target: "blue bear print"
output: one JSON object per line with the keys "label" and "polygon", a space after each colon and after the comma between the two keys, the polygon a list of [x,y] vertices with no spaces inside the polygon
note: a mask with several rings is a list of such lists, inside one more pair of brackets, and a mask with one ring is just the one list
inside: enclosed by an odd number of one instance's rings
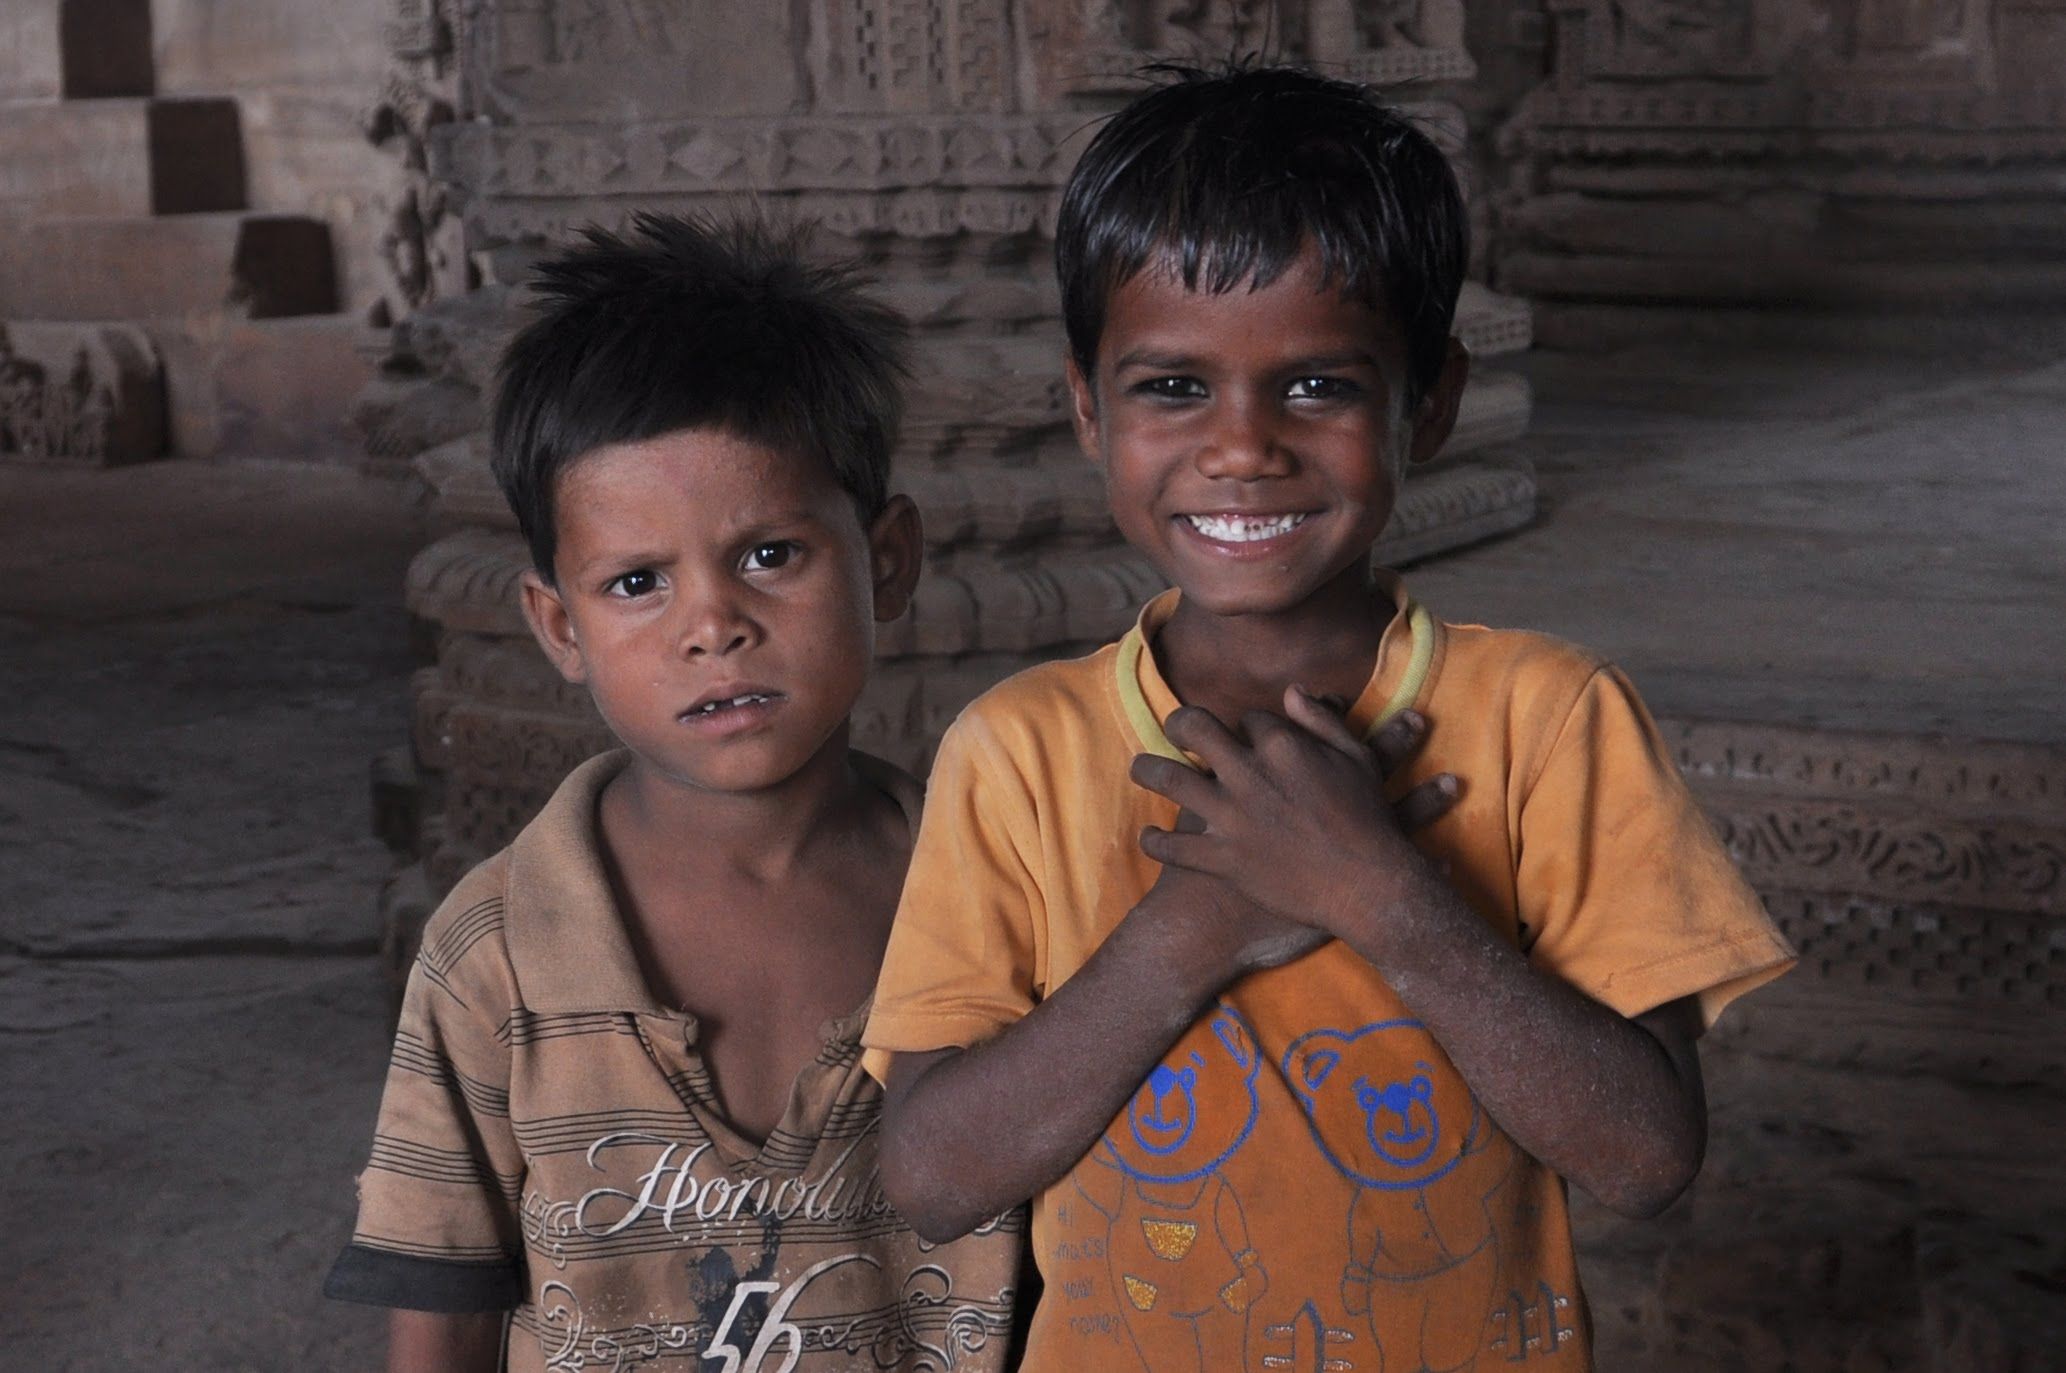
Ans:
{"label": "blue bear print", "polygon": [[1075,1175],[1077,1189],[1109,1224],[1105,1252],[1112,1287],[1130,1336],[1148,1373],[1203,1373],[1212,1350],[1219,1361],[1245,1347],[1248,1311],[1266,1290],[1267,1276],[1250,1242],[1240,1199],[1219,1172],[1250,1137],[1260,1108],[1255,1084],[1262,1058],[1254,1034],[1238,1011],[1222,1002],[1211,1016],[1190,1028],[1148,1077]]}
{"label": "blue bear print", "polygon": [[1352,1316],[1367,1317],[1383,1373],[1450,1373],[1473,1368],[1492,1308],[1498,1265],[1497,1235],[1486,1203],[1511,1171],[1511,1145],[1488,1119],[1424,1026],[1412,1020],[1392,1020],[1349,1031],[1317,1029],[1294,1041],[1283,1057],[1283,1076],[1297,1091],[1314,1139],[1332,1166],[1359,1186],[1348,1216],[1349,1258],[1342,1278],[1342,1300]]}

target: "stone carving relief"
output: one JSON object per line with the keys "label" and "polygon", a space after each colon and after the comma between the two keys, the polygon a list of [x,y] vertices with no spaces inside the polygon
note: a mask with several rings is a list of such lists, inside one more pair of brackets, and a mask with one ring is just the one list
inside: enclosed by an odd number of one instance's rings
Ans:
{"label": "stone carving relief", "polygon": [[1749,0],[1591,0],[1588,8],[1601,41],[1598,62],[1591,70],[1601,74],[1653,76],[1697,74],[1722,75],[1744,71],[1752,55],[1752,15]]}
{"label": "stone carving relief", "polygon": [[[1553,77],[1525,99],[1501,142],[1514,159],[1496,270],[1511,289],[1577,301],[1632,305],[1763,304],[1839,309],[1899,299],[1930,305],[2016,304],[2058,290],[2049,250],[2017,226],[2054,216],[2056,198],[2038,188],[2066,162],[2066,8],[2029,9],[2021,0],[1806,0],[1790,5],[1736,0],[1551,0]],[[1709,159],[1689,177],[1688,159]],[[1785,216],[1758,212],[1783,202]]]}
{"label": "stone carving relief", "polygon": [[366,137],[401,162],[406,177],[377,244],[390,281],[382,313],[387,320],[402,317],[438,298],[464,291],[469,284],[459,220],[452,210],[447,183],[431,174],[430,142],[458,117],[460,106],[456,71],[458,0],[394,0],[394,18],[387,30],[391,60],[388,78],[365,122]]}
{"label": "stone carving relief", "polygon": [[161,363],[145,332],[135,327],[109,324],[22,323],[0,323],[0,454],[17,461],[95,466],[145,460],[162,454],[168,439]]}

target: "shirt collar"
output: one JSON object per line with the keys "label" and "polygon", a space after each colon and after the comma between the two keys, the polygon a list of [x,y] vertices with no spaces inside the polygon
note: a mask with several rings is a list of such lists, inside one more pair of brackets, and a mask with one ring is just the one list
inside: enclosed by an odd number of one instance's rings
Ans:
{"label": "shirt collar", "polygon": [[[1440,627],[1431,615],[1408,595],[1397,575],[1379,569],[1374,575],[1378,588],[1391,601],[1396,611],[1382,636],[1372,675],[1347,713],[1349,725],[1368,739],[1397,714],[1420,700],[1433,673]],[[1134,627],[1120,640],[1115,658],[1116,685],[1122,710],[1143,751],[1180,761],[1194,762],[1168,740],[1162,724],[1180,703],[1163,678],[1149,645],[1177,608],[1181,593],[1173,588],[1146,603]]]}
{"label": "shirt collar", "polygon": [[[694,1015],[656,999],[631,946],[600,848],[598,806],[601,790],[630,763],[630,751],[619,749],[589,759],[569,773],[544,807],[512,844],[506,898],[506,937],[513,969],[526,1008],[549,1013],[628,1012],[694,1022]],[[859,773],[898,802],[915,837],[922,807],[923,788],[909,773],[881,760],[855,751],[849,755]],[[857,1041],[870,1009],[866,1001],[856,1012],[825,1022],[820,1033],[829,1042]]]}
{"label": "shirt collar", "polygon": [[654,997],[628,939],[599,844],[598,802],[602,790],[631,760],[627,750],[614,750],[582,763],[565,778],[542,810],[512,842],[507,900],[507,939],[513,968],[526,1006],[535,1011],[559,1013],[618,1011],[681,1017]]}

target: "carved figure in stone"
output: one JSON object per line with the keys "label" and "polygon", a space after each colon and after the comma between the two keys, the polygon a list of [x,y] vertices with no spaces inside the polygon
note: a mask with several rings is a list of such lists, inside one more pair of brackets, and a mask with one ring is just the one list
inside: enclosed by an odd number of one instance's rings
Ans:
{"label": "carved figure in stone", "polygon": [[1158,19],[1165,46],[1195,50],[1215,56],[1271,50],[1276,44],[1277,6],[1269,0],[1167,0],[1158,7]]}
{"label": "carved figure in stone", "polygon": [[552,0],[554,55],[564,62],[662,55],[683,52],[690,43],[693,15],[681,0]]}
{"label": "carved figure in stone", "polygon": [[1967,0],[1832,0],[1830,16],[1842,50],[1848,56],[1874,55],[1931,56],[1947,47],[1957,47],[1966,24]]}
{"label": "carved figure in stone", "polygon": [[453,0],[397,0],[390,41],[393,64],[378,100],[365,118],[362,129],[370,142],[397,157],[406,172],[406,184],[388,213],[378,247],[391,283],[376,313],[376,322],[384,323],[420,308],[439,296],[441,283],[464,268],[457,260],[457,220],[449,212],[446,193],[429,174],[429,144],[435,129],[456,119],[456,83],[452,70],[458,45]]}
{"label": "carved figure in stone", "polygon": [[1611,0],[1611,38],[1618,65],[1693,71],[1734,64],[1748,54],[1751,16],[1747,0]]}
{"label": "carved figure in stone", "polygon": [[41,365],[16,353],[4,328],[0,328],[0,451],[12,451],[34,456],[42,452],[46,374]]}
{"label": "carved figure in stone", "polygon": [[1359,36],[1366,47],[1375,48],[1428,46],[1421,25],[1423,0],[1374,0],[1355,7]]}

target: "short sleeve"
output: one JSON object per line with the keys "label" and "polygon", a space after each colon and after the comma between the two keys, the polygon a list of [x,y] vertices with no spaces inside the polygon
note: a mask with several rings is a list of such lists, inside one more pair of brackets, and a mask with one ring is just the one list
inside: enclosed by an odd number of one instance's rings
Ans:
{"label": "short sleeve", "polygon": [[1523,943],[1534,963],[1630,1018],[1678,998],[1697,996],[1707,1026],[1732,999],[1787,970],[1795,956],[1720,843],[1673,764],[1655,726],[1631,685],[1619,671],[1606,666],[1591,673],[1557,732],[1520,806],[1517,891]]}
{"label": "short sleeve", "polygon": [[1040,846],[1036,812],[1025,780],[982,720],[966,714],[944,736],[928,784],[925,808],[863,1041],[865,1068],[880,1081],[892,1054],[972,1045],[1025,1015],[1038,1000],[1045,986],[1045,910],[1039,882]]}
{"label": "short sleeve", "polygon": [[502,903],[499,894],[465,902],[464,886],[428,924],[422,949],[409,977],[368,1166],[359,1179],[359,1211],[352,1241],[333,1267],[323,1289],[332,1298],[427,1311],[470,1312],[516,1307],[524,1287],[518,1205],[524,1167],[509,1115],[510,1056],[505,1030],[515,998],[502,936]]}

